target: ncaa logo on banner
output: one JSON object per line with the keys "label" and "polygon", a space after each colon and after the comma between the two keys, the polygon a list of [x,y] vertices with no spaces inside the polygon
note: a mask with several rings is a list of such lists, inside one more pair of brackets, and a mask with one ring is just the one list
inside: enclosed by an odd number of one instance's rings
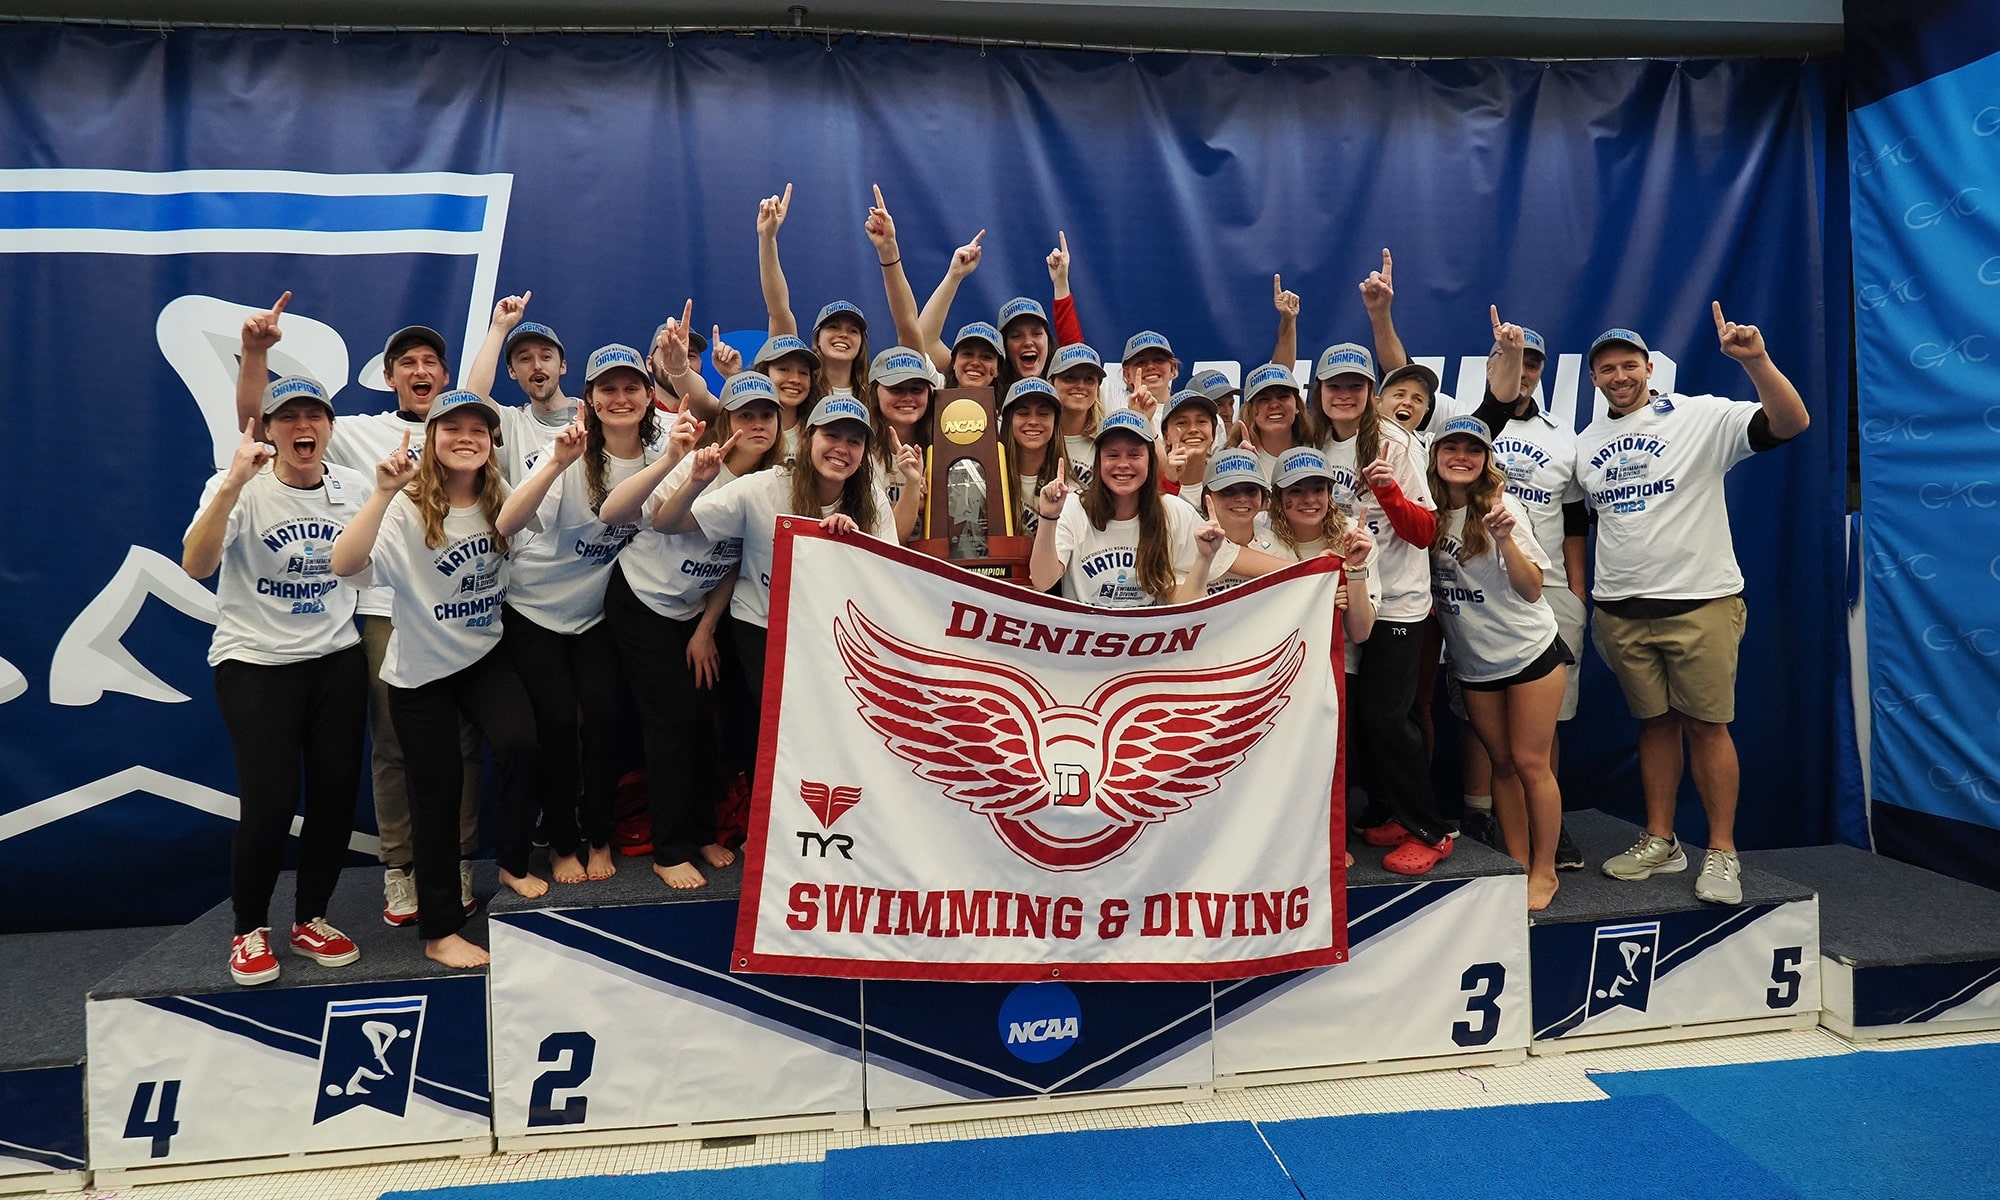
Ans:
{"label": "ncaa logo on banner", "polygon": [[1647,1010],[1656,962],[1661,924],[1655,921],[1597,928],[1595,934],[1586,1017],[1594,1016],[1618,1007],[1626,1007],[1642,1013]]}
{"label": "ncaa logo on banner", "polygon": [[414,1080],[414,1066],[421,1038],[426,997],[329,1002],[322,1037],[318,1093],[313,1119],[315,1125],[356,1108],[369,1107],[398,1118],[405,1115]]}
{"label": "ncaa logo on banner", "polygon": [[1047,1063],[1059,1057],[1080,1041],[1080,1006],[1073,992],[1060,982],[1022,984],[1012,990],[1002,1004],[998,1018],[999,1034],[1006,1050],[1016,1058],[1032,1063]]}

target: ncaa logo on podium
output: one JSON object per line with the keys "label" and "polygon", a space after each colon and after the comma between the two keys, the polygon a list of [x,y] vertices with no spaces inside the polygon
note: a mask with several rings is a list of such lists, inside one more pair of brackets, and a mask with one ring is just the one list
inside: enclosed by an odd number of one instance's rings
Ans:
{"label": "ncaa logo on podium", "polygon": [[414,1066],[421,1038],[426,997],[331,1002],[327,1005],[322,1041],[318,1089],[313,1120],[315,1125],[356,1108],[370,1107],[397,1118],[404,1117],[414,1080]]}
{"label": "ncaa logo on podium", "polygon": [[1649,1001],[1659,943],[1660,921],[1601,927],[1596,930],[1585,1017],[1594,1016],[1621,1006],[1645,1013]]}
{"label": "ncaa logo on podium", "polygon": [[1072,991],[1061,983],[1023,983],[1008,994],[999,1011],[998,1031],[1005,1049],[1016,1058],[1032,1063],[1045,1063],[1060,1057],[1080,1040],[1080,1006]]}

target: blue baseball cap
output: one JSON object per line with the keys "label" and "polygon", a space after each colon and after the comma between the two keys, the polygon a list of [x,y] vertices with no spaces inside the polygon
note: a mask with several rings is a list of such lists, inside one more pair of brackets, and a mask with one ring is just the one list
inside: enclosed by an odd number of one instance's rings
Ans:
{"label": "blue baseball cap", "polygon": [[1252,452],[1236,448],[1219,453],[1209,460],[1204,483],[1205,491],[1219,492],[1237,484],[1250,483],[1268,492],[1271,486],[1259,467],[1257,456]]}
{"label": "blue baseball cap", "polygon": [[1492,435],[1487,425],[1477,417],[1467,415],[1453,418],[1443,423],[1433,434],[1432,447],[1434,454],[1438,445],[1448,438],[1455,435],[1471,436],[1490,450],[1492,445]]}
{"label": "blue baseball cap", "polygon": [[733,375],[723,388],[719,401],[720,407],[728,411],[735,411],[755,401],[764,400],[775,404],[779,403],[773,382],[764,374],[749,369]]}
{"label": "blue baseball cap", "polygon": [[998,355],[1005,354],[1000,331],[992,325],[984,322],[973,322],[965,325],[958,331],[953,343],[954,352],[966,342],[972,340],[985,341]]}
{"label": "blue baseball cap", "polygon": [[1263,392],[1277,388],[1284,388],[1297,395],[1302,393],[1291,369],[1281,364],[1273,362],[1259,366],[1247,377],[1243,390],[1246,399],[1253,401]]}
{"label": "blue baseball cap", "polygon": [[865,315],[859,307],[850,301],[837,300],[827,304],[820,309],[813,322],[812,331],[816,335],[821,326],[833,317],[843,313],[853,316],[865,334],[867,326]]}
{"label": "blue baseball cap", "polygon": [[807,428],[816,428],[847,420],[857,421],[866,429],[872,428],[866,407],[854,398],[843,396],[827,396],[816,404],[806,423]]}
{"label": "blue baseball cap", "polygon": [[509,359],[514,348],[520,341],[533,340],[546,341],[554,346],[558,352],[566,357],[566,349],[554,330],[547,325],[535,322],[522,322],[509,332],[503,344],[502,362]]}
{"label": "blue baseball cap", "polygon": [[809,362],[810,368],[817,370],[820,365],[819,356],[805,341],[794,335],[784,334],[767,339],[750,363],[751,367],[756,368],[794,354],[803,355]]}
{"label": "blue baseball cap", "polygon": [[1367,348],[1355,343],[1341,343],[1330,347],[1322,353],[1316,363],[1315,378],[1319,380],[1327,380],[1343,374],[1357,374],[1365,377],[1371,385],[1375,383],[1377,375],[1372,354]]}
{"label": "blue baseball cap", "polygon": [[610,370],[623,368],[633,370],[650,381],[650,374],[645,359],[633,348],[620,344],[611,344],[593,351],[587,360],[585,374],[585,382],[592,382]]}
{"label": "blue baseball cap", "polygon": [[889,386],[914,380],[920,380],[933,387],[937,386],[928,360],[918,352],[906,347],[894,346],[877,353],[870,365],[868,378],[871,383]]}
{"label": "blue baseball cap", "polygon": [[1125,344],[1120,363],[1129,361],[1145,350],[1156,349],[1166,353],[1170,358],[1175,356],[1168,339],[1160,333],[1149,330],[1144,330],[1131,336]]}
{"label": "blue baseball cap", "polygon": [[292,375],[274,379],[264,389],[260,409],[260,416],[268,417],[289,402],[296,400],[304,400],[318,404],[327,410],[330,416],[335,413],[329,397],[322,385],[307,376]]}
{"label": "blue baseball cap", "polygon": [[1206,411],[1212,419],[1219,415],[1219,411],[1214,400],[1198,390],[1188,388],[1176,392],[1171,396],[1162,413],[1163,422],[1184,406],[1192,405]]}
{"label": "blue baseball cap", "polygon": [[1010,386],[1005,395],[1001,408],[1002,413],[1016,404],[1030,397],[1040,397],[1059,410],[1060,404],[1055,390],[1052,385],[1040,378],[1031,377],[1020,380]]}
{"label": "blue baseball cap", "polygon": [[1100,424],[1094,441],[1101,442],[1107,434],[1122,433],[1137,437],[1149,444],[1156,440],[1156,434],[1151,422],[1141,414],[1128,408],[1121,408],[1107,415]]}
{"label": "blue baseball cap", "polygon": [[1283,489],[1310,478],[1322,478],[1331,482],[1335,477],[1323,451],[1313,447],[1295,447],[1282,453],[1274,464],[1272,485],[1274,489]]}
{"label": "blue baseball cap", "polygon": [[[1522,327],[1524,347],[1524,352],[1534,352],[1547,358],[1546,343],[1543,337],[1537,331]],[[1493,350],[1498,353],[1500,346],[1496,340]]]}
{"label": "blue baseball cap", "polygon": [[1063,375],[1073,370],[1087,367],[1096,371],[1100,379],[1105,373],[1101,358],[1094,349],[1084,343],[1071,343],[1058,348],[1047,371],[1051,377]]}
{"label": "blue baseball cap", "polygon": [[426,425],[434,424],[448,414],[474,407],[487,420],[492,432],[492,444],[497,447],[503,444],[499,406],[489,399],[474,392],[460,389],[446,392],[433,401],[425,418]]}
{"label": "blue baseball cap", "polygon": [[1591,343],[1587,357],[1587,364],[1593,367],[1599,350],[1607,346],[1626,345],[1637,349],[1643,355],[1650,356],[1650,350],[1643,338],[1635,331],[1624,328],[1612,328],[1601,334]]}
{"label": "blue baseball cap", "polygon": [[1240,394],[1241,389],[1232,383],[1226,374],[1217,369],[1208,369],[1195,374],[1189,382],[1189,388],[1200,392],[1213,402],[1219,405],[1227,397],[1234,394]]}
{"label": "blue baseball cap", "polygon": [[1015,320],[1025,317],[1031,317],[1041,321],[1046,327],[1050,323],[1045,309],[1038,301],[1024,296],[1018,296],[1007,301],[1000,309],[996,325],[1003,330]]}

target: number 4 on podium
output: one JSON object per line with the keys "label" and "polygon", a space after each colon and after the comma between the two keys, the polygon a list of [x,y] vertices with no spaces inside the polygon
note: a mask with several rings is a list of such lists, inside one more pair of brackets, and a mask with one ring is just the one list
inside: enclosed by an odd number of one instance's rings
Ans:
{"label": "number 4 on podium", "polygon": [[[168,1156],[171,1139],[180,1131],[176,1113],[181,1081],[176,1079],[162,1082],[147,1081],[139,1084],[135,1092],[123,1134],[125,1138],[151,1138],[149,1157],[160,1158]],[[148,1118],[148,1110],[153,1109],[156,1090],[158,1099],[156,1115]]]}

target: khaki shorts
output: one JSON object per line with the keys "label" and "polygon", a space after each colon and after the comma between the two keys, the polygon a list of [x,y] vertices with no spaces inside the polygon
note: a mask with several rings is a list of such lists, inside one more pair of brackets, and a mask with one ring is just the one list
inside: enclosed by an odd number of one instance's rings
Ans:
{"label": "khaki shorts", "polygon": [[1642,720],[1665,715],[1670,709],[1701,721],[1726,725],[1734,719],[1738,650],[1746,623],[1746,607],[1740,595],[1713,600],[1689,612],[1669,618],[1633,619],[1611,615],[1600,606],[1593,613],[1593,642],[1619,681],[1632,715]]}

